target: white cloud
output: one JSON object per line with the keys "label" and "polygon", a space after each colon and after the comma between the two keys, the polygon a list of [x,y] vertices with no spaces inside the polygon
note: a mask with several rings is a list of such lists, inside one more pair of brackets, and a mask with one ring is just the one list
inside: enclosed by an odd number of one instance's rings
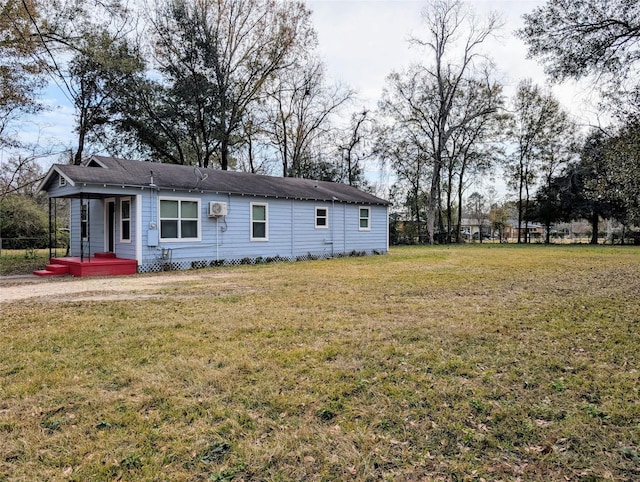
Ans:
{"label": "white cloud", "polygon": [[[307,2],[313,13],[312,18],[318,34],[320,54],[326,62],[329,76],[357,90],[361,100],[373,108],[381,94],[387,76],[393,71],[401,70],[416,60],[429,61],[425,53],[410,45],[408,41],[411,36],[421,36],[421,12],[426,6],[426,1],[398,0],[311,0]],[[506,94],[510,96],[521,79],[530,78],[540,86],[547,83],[543,67],[535,61],[527,58],[527,48],[524,42],[515,36],[515,31],[523,25],[522,15],[545,3],[541,0],[476,0],[467,2],[480,20],[491,12],[498,12],[505,23],[496,38],[488,40],[483,51],[490,56],[497,66],[499,78],[504,85]],[[563,104],[568,109],[584,124],[594,121],[597,97],[588,84],[574,82],[552,87],[554,93]]]}

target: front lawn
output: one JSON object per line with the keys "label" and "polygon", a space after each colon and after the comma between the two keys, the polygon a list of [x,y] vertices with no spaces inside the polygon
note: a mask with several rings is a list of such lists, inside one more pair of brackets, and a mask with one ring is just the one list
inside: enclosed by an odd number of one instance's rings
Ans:
{"label": "front lawn", "polygon": [[0,480],[217,480],[401,480],[640,480],[640,249],[631,247],[475,245],[392,249],[389,255],[214,269],[226,275],[224,289],[196,280],[159,289],[154,297],[99,301],[0,303]]}

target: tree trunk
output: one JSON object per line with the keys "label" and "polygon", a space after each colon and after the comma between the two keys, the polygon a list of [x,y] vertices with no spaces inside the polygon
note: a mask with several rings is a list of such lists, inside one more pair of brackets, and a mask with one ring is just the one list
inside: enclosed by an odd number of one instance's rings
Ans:
{"label": "tree trunk", "polygon": [[427,225],[429,240],[429,244],[433,245],[435,241],[434,232],[436,216],[436,211],[439,204],[438,197],[440,178],[440,167],[439,162],[436,161],[433,168],[433,173],[431,181],[427,210]]}
{"label": "tree trunk", "polygon": [[85,139],[87,130],[86,127],[86,120],[88,115],[87,110],[83,105],[80,111],[80,117],[78,123],[78,147],[74,157],[73,164],[76,165],[80,165],[82,162],[82,158],[84,150]]}
{"label": "tree trunk", "polygon": [[545,244],[549,245],[550,243],[550,231],[551,223],[547,223],[545,226],[546,233],[545,234]]}
{"label": "tree trunk", "polygon": [[419,185],[414,190],[414,203],[415,217],[417,229],[416,232],[418,240],[418,244],[422,244],[422,226],[420,213],[419,190]]}
{"label": "tree trunk", "polygon": [[462,186],[462,174],[460,183],[458,187],[458,210],[457,219],[456,242],[458,244],[462,242],[461,237],[461,231],[462,209],[462,199],[463,195]]}
{"label": "tree trunk", "polygon": [[[525,243],[529,244],[531,242],[531,238],[530,234],[528,230],[529,226],[528,227],[529,221],[529,211],[530,201],[529,186],[528,182],[525,182],[525,187],[526,197],[524,206],[524,210],[525,234]],[[528,177],[528,171],[527,173],[527,179]]]}
{"label": "tree trunk", "polygon": [[518,206],[518,236],[517,243],[520,244],[522,243],[522,232],[523,210],[523,192],[524,176],[523,172],[522,161],[520,164],[519,183]]}
{"label": "tree trunk", "polygon": [[590,244],[598,244],[598,237],[599,231],[598,233],[599,216],[597,210],[593,210],[595,211],[592,214],[591,222],[592,228],[592,237],[590,241]]}
{"label": "tree trunk", "polygon": [[225,138],[221,144],[221,157],[220,161],[222,170],[228,170],[228,151],[229,149],[228,142]]}

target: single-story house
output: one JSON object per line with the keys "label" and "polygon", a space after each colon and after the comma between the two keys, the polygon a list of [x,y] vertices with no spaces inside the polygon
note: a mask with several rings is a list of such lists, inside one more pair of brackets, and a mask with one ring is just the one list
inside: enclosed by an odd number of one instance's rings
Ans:
{"label": "single-story house", "polygon": [[518,228],[518,219],[509,219],[504,230],[504,238],[511,241],[517,240],[519,231],[521,232],[521,237],[524,242],[539,241],[544,239],[546,231],[545,226],[539,223],[530,221],[526,224],[523,220],[520,231]]}
{"label": "single-story house", "polygon": [[135,273],[274,259],[298,260],[313,257],[330,257],[355,252],[371,254],[388,252],[388,201],[344,184],[295,178],[284,178],[179,165],[94,156],[81,165],[53,164],[38,189],[48,192],[50,203],[60,198],[70,198],[70,256],[89,263],[110,258],[135,262]]}
{"label": "single-story house", "polygon": [[461,218],[461,233],[465,238],[472,239],[489,239],[493,234],[490,219],[474,218]]}

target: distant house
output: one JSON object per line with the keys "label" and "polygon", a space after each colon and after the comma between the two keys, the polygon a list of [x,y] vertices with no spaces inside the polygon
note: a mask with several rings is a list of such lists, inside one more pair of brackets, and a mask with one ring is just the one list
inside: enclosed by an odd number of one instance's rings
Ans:
{"label": "distant house", "polygon": [[519,231],[521,234],[521,240],[524,242],[536,242],[544,239],[546,231],[544,226],[541,223],[531,222],[526,223],[523,221],[520,230],[518,228],[518,219],[509,219],[504,230],[504,235],[505,239],[513,241],[518,239]]}
{"label": "distant house", "polygon": [[489,239],[493,235],[492,230],[491,223],[488,218],[486,219],[469,217],[469,218],[461,218],[461,234],[468,239]]}
{"label": "distant house", "polygon": [[108,257],[135,261],[137,271],[144,272],[276,259],[296,260],[311,257],[330,257],[353,252],[366,253],[386,253],[388,249],[388,201],[344,184],[293,178],[282,178],[235,172],[94,156],[83,165],[53,165],[41,183],[40,190],[48,193],[50,199],[71,198],[70,221],[70,255],[85,263]]}

